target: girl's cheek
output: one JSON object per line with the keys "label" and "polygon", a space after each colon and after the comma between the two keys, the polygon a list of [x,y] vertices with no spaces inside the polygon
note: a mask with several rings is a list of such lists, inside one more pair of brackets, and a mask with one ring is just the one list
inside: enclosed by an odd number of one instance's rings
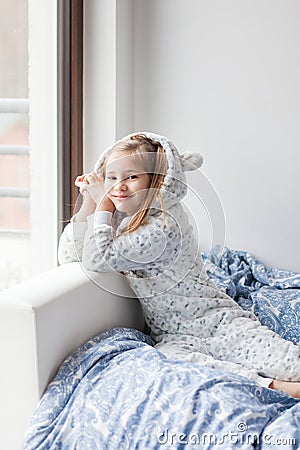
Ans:
{"label": "girl's cheek", "polygon": [[104,181],[104,189],[106,193],[111,189],[110,183],[106,181]]}

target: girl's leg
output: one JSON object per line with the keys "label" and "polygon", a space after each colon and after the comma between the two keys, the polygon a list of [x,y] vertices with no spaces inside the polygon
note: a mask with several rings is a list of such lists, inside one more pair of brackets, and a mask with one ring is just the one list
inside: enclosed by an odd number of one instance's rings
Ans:
{"label": "girl's leg", "polygon": [[172,335],[170,341],[165,342],[161,342],[155,346],[158,350],[164,354],[167,358],[191,362],[208,367],[219,370],[231,372],[248,378],[264,387],[268,387],[271,389],[282,391],[292,396],[292,397],[300,399],[300,382],[292,382],[276,380],[273,380],[269,378],[261,377],[256,371],[232,362],[217,360],[210,356],[195,350],[194,344],[189,342],[191,336],[182,336],[175,339]]}
{"label": "girl's leg", "polygon": [[[217,359],[234,362],[251,369],[255,369],[260,375],[278,380],[300,382],[300,357],[299,346],[283,339],[278,335],[266,327],[261,325],[259,321],[248,317],[228,315],[225,314],[222,321],[217,326],[213,336],[205,339],[206,354],[207,353]],[[293,388],[297,389],[296,384]]]}
{"label": "girl's leg", "polygon": [[168,358],[182,361],[186,361],[198,364],[199,365],[240,375],[248,378],[264,387],[268,387],[272,384],[273,380],[269,378],[262,377],[254,370],[232,362],[217,360],[210,356],[199,351],[195,351],[193,344],[189,342],[189,336],[184,336],[184,340],[177,337],[168,342],[161,342],[155,345],[156,348]]}

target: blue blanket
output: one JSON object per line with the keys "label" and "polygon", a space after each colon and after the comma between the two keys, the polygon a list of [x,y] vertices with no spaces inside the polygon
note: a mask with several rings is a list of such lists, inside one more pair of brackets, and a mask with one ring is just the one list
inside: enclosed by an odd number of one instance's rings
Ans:
{"label": "blue blanket", "polygon": [[67,358],[42,398],[32,418],[23,446],[23,450],[73,450],[196,449],[230,449],[235,448],[268,450],[272,448],[298,449],[300,445],[300,402],[283,393],[260,387],[248,379],[232,374],[203,367],[192,363],[169,360],[153,347],[151,339],[143,333],[132,329],[119,328],[97,335]]}
{"label": "blue blanket", "polygon": [[285,339],[296,343],[300,342],[300,273],[272,268],[267,267],[261,262],[245,251],[232,250],[225,247],[222,252],[217,245],[212,251],[203,255],[204,262],[209,276],[219,288],[223,290],[237,302],[241,307],[247,310],[251,310],[258,318],[262,324],[268,327],[280,335]]}

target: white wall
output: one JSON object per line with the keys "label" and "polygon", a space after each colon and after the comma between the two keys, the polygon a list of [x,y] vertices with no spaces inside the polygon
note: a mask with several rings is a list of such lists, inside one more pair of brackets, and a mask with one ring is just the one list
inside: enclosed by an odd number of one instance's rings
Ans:
{"label": "white wall", "polygon": [[[222,240],[222,205],[226,219],[226,245],[232,248],[247,250],[269,265],[300,271],[299,201],[300,135],[300,47],[300,1],[293,0],[135,0],[133,11],[134,33],[128,26],[123,36],[127,44],[127,53],[131,43],[134,53],[129,52],[127,72],[129,82],[128,113],[132,120],[125,119],[125,113],[121,114],[116,125],[116,137],[131,131],[146,129],[169,136],[181,151],[200,151],[206,159],[196,191],[206,187],[209,215],[198,199],[193,207],[200,232],[201,244],[204,249],[209,247],[214,227]],[[128,15],[124,12],[114,19],[117,31],[124,22],[128,24]],[[93,133],[100,141],[104,137],[86,123],[86,134]],[[100,73],[100,61],[89,68],[95,74]],[[103,105],[103,99],[99,98],[93,104]],[[87,156],[92,150],[87,145]],[[213,216],[211,228],[209,214]],[[121,74],[118,68],[116,75]]]}
{"label": "white wall", "polygon": [[89,0],[84,3],[84,127],[84,166],[87,171],[92,170],[97,157],[103,149],[115,142],[115,140],[133,129],[133,73],[134,69],[133,56],[134,49],[133,44],[133,21],[134,17],[133,10],[133,0]]}
{"label": "white wall", "polygon": [[269,264],[300,271],[300,235],[299,230],[300,212],[299,189],[300,151],[300,2],[296,0],[186,0],[137,0],[135,4],[135,129],[150,129],[168,136],[173,139],[182,152],[193,150],[201,152],[205,158],[204,172],[212,183],[220,197],[225,211],[227,243],[228,247],[248,250]]}

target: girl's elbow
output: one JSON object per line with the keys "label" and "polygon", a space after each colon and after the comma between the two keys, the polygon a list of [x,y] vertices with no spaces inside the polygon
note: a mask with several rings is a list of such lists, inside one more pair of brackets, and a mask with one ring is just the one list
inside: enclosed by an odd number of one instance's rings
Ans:
{"label": "girl's elbow", "polygon": [[83,255],[82,262],[83,267],[88,271],[101,272],[111,272],[112,270],[107,264],[102,257],[101,260],[99,257],[97,258],[92,257],[92,255]]}

